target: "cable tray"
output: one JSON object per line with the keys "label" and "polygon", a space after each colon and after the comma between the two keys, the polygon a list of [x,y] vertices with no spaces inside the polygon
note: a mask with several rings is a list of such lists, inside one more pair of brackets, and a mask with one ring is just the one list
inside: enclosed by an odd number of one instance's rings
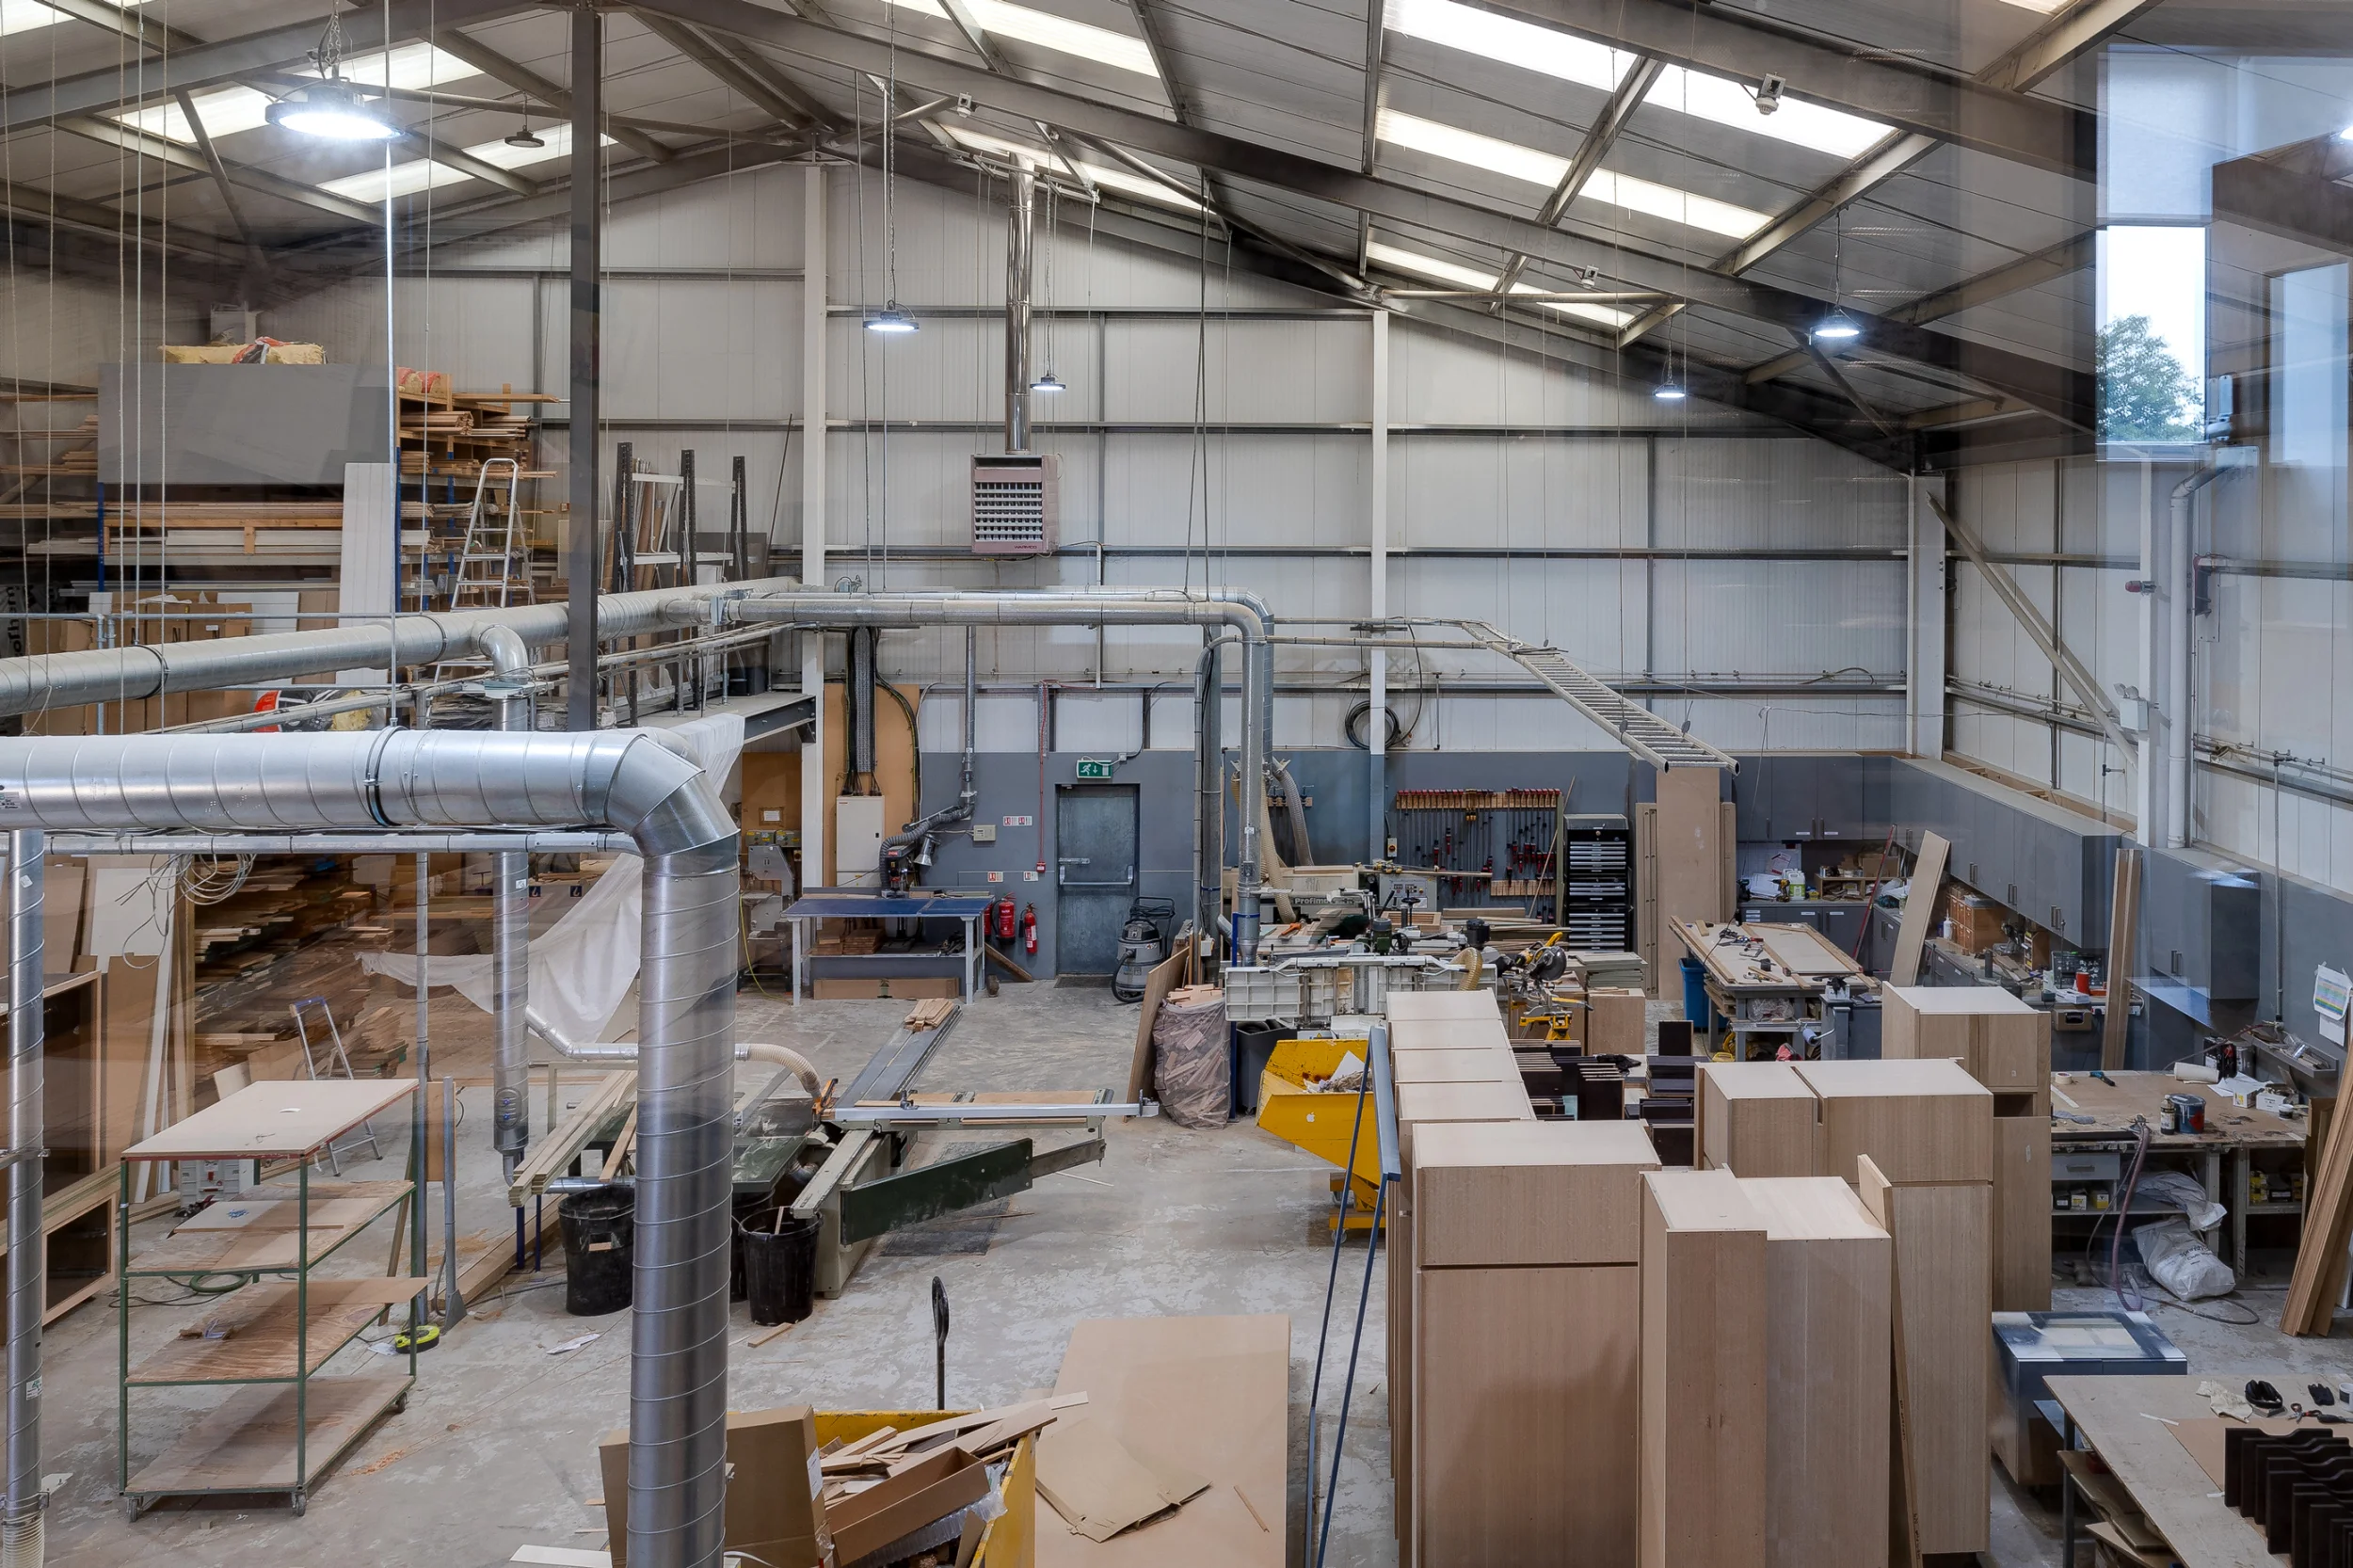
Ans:
{"label": "cable tray", "polygon": [[1569,704],[1610,734],[1639,759],[1663,770],[1682,766],[1719,768],[1737,773],[1738,764],[1732,757],[1679,729],[1576,664],[1555,648],[1526,644],[1481,621],[1454,622],[1478,643],[1521,665]]}

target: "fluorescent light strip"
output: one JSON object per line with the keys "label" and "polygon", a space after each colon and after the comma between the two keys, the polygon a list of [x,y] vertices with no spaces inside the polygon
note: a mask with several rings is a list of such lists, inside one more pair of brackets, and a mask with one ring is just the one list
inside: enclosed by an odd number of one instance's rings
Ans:
{"label": "fluorescent light strip", "polygon": [[[1367,245],[1367,261],[1438,282],[1475,291],[1493,292],[1499,275],[1374,240]],[[1633,312],[1610,307],[1557,300],[1532,300],[1537,307],[1563,315],[1619,328],[1633,319]],[[1522,281],[1510,291],[1516,296],[1547,292]]]}
{"label": "fluorescent light strip", "polygon": [[1389,0],[1385,19],[1387,28],[1424,40],[1607,91],[1613,90],[1636,56],[1559,30],[1506,17],[1450,0]]}
{"label": "fluorescent light strip", "polygon": [[[1000,35],[1156,79],[1160,76],[1148,47],[1142,39],[1002,0],[962,0],[975,23],[984,34]],[[952,23],[952,19],[940,0],[888,0],[900,8]]]}
{"label": "fluorescent light strip", "polygon": [[[477,178],[472,173],[428,158],[411,160],[322,183],[319,188],[353,200],[373,203]],[[497,139],[463,149],[472,157],[509,171],[569,155],[572,128],[567,123],[555,123],[536,132],[546,145],[538,148],[520,148]],[[613,137],[600,136],[603,146],[616,145]]]}
{"label": "fluorescent light strip", "polygon": [[[1160,204],[1187,211],[1200,211],[1199,203],[1179,194],[1176,190],[1123,168],[1112,168],[1083,160],[1073,160],[1080,170],[1100,186]],[[1061,156],[1038,146],[1002,137],[951,122],[942,122],[942,127],[953,140],[970,152],[992,153],[1005,158],[1022,157],[1042,168],[1059,168]]]}
{"label": "fluorescent light strip", "polygon": [[[1570,168],[1569,160],[1533,149],[1385,108],[1375,123],[1379,139],[1475,168],[1490,170],[1551,191]],[[1635,212],[1735,238],[1746,238],[1769,221],[1769,215],[1607,169],[1596,171],[1586,183],[1579,195]]]}
{"label": "fluorescent light strip", "polygon": [[[1386,25],[1398,33],[1604,91],[1613,90],[1637,56],[1560,30],[1507,17],[1450,0],[1388,0]],[[1647,93],[1643,103],[1850,160],[1889,135],[1893,127],[1784,96],[1775,116],[1759,115],[1750,89],[1737,81],[1667,65]],[[2041,10],[2058,0],[2010,0]]]}
{"label": "fluorescent light strip", "polygon": [[[347,56],[342,63],[342,73],[354,83],[423,90],[479,76],[481,72],[427,42],[413,42],[392,49],[388,65],[386,53],[380,50]],[[206,132],[215,139],[264,126],[273,96],[249,87],[231,86],[192,94],[192,99]],[[196,136],[176,101],[167,101],[115,114],[114,120],[183,145],[193,145]],[[0,0],[13,5],[24,0]]]}

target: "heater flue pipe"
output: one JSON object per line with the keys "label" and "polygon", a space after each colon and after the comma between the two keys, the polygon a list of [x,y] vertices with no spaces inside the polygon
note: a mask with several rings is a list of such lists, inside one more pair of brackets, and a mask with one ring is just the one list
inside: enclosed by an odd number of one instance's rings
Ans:
{"label": "heater flue pipe", "polygon": [[2193,541],[2196,493],[2221,475],[2221,469],[2201,468],[2182,480],[2170,492],[2166,582],[2168,631],[2166,844],[2172,848],[2185,847],[2189,841],[2191,769],[2196,705],[2192,699],[2190,645],[2194,623]]}
{"label": "heater flue pipe", "polygon": [[8,740],[0,743],[0,793],[24,827],[84,832],[271,831],[489,825],[608,826],[630,834],[645,860],[639,1023],[637,1178],[631,1383],[628,1557],[640,1568],[719,1568],[723,1544],[734,991],[737,965],[739,831],[715,788],[696,767],[644,735],[606,731],[552,735],[391,730],[359,734],[193,735]]}
{"label": "heater flue pipe", "polygon": [[41,1244],[43,1202],[44,1081],[43,832],[20,829],[7,835],[8,949],[9,1144],[18,1157],[8,1168],[8,1234],[19,1240],[7,1253],[7,1492],[5,1515],[0,1517],[0,1568],[40,1568],[45,1552],[45,1496],[41,1481],[40,1415],[42,1316],[46,1305],[45,1250]]}
{"label": "heater flue pipe", "polygon": [[1032,264],[1033,250],[1035,177],[1027,160],[1015,160],[1008,213],[1007,274],[1005,313],[1005,440],[1008,453],[1027,453],[1031,447],[1030,368]]}

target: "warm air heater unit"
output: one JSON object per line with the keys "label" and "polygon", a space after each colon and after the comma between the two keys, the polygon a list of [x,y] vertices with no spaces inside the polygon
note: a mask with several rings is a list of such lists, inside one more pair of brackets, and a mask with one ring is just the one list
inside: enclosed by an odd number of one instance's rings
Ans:
{"label": "warm air heater unit", "polygon": [[972,548],[977,554],[1048,554],[1056,549],[1058,537],[1060,456],[1013,452],[972,457]]}

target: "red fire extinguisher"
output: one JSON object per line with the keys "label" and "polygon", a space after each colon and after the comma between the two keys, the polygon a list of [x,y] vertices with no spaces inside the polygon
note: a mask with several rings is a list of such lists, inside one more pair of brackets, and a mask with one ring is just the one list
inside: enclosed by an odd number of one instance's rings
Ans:
{"label": "red fire extinguisher", "polygon": [[1000,941],[1011,941],[1016,934],[1017,913],[1016,902],[1009,896],[997,902],[992,908],[993,936]]}
{"label": "red fire extinguisher", "polygon": [[1025,907],[1021,920],[1021,927],[1025,954],[1033,955],[1038,952],[1037,920],[1033,904]]}

